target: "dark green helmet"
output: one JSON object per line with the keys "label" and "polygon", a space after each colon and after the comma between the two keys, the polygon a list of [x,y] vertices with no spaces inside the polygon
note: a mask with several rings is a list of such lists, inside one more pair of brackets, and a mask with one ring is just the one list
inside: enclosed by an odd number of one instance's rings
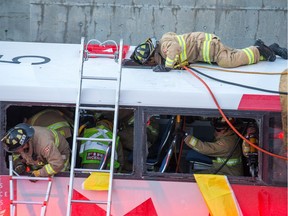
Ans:
{"label": "dark green helmet", "polygon": [[136,62],[140,64],[143,64],[147,62],[150,58],[154,52],[157,46],[157,42],[156,38],[152,37],[153,38],[148,38],[145,42],[137,46],[132,54],[130,58]]}
{"label": "dark green helmet", "polygon": [[33,137],[34,133],[34,129],[29,125],[25,123],[21,123],[10,129],[4,136],[1,140],[4,146],[4,149],[9,152],[14,152],[20,148],[25,144]]}

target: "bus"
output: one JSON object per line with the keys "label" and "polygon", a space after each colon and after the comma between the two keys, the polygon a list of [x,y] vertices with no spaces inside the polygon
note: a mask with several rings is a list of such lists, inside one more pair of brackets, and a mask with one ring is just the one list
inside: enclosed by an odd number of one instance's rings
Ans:
{"label": "bus", "polygon": [[[136,216],[156,215],[160,216],[189,215],[205,216],[213,215],[206,196],[203,192],[194,174],[209,168],[211,164],[189,158],[190,148],[182,142],[186,134],[192,134],[201,140],[210,142],[213,138],[214,128],[212,123],[213,119],[223,117],[221,112],[228,118],[236,119],[239,123],[236,128],[241,135],[255,144],[255,148],[248,145],[248,151],[244,151],[243,139],[239,136],[237,145],[241,146],[243,153],[242,157],[244,174],[240,176],[225,176],[238,208],[239,215],[259,216],[274,215],[281,216],[287,215],[287,141],[283,138],[288,130],[282,127],[282,111],[286,108],[281,105],[281,97],[287,97],[287,90],[279,90],[281,74],[287,67],[287,60],[277,58],[275,62],[262,61],[257,64],[228,69],[202,63],[192,64],[189,68],[162,73],[153,72],[152,67],[121,66],[121,80],[118,123],[118,132],[127,129],[127,120],[133,118],[133,123],[129,124],[130,132],[125,135],[132,141],[132,149],[124,149],[124,167],[114,172],[113,181],[111,215],[118,216]],[[1,137],[11,128],[33,114],[45,109],[56,109],[74,115],[79,83],[79,71],[81,59],[81,44],[18,42],[0,41],[0,64],[0,107]],[[11,192],[14,200],[43,201],[46,195],[47,182],[43,181],[15,180],[11,191],[9,168],[9,154],[0,146],[0,216],[6,216],[11,214]],[[49,194],[49,201],[45,203],[45,215],[66,215],[70,173],[66,171],[53,176],[51,190]],[[107,81],[100,81],[95,84],[89,81],[83,82],[83,94],[81,100],[83,104],[108,106],[114,103],[115,85]],[[97,74],[114,78],[119,71],[119,63],[112,57],[95,57],[86,60],[83,67],[83,73],[88,76]],[[81,173],[74,178],[73,197],[82,200],[97,200],[106,199],[108,190],[88,190],[83,187],[83,183],[88,177],[89,173]],[[106,215],[106,204],[72,203],[71,215]],[[16,215],[39,215],[44,205],[15,204]],[[152,146],[148,145],[150,121],[153,116],[158,126],[158,137]],[[123,62],[128,61],[135,47],[124,44],[123,55]],[[114,117],[105,112],[95,113],[85,112],[93,117],[100,116],[111,121]],[[246,129],[251,123],[256,129],[255,137],[246,137]],[[101,52],[111,53],[111,48],[100,44]],[[216,173],[208,176],[223,176]],[[211,181],[217,185],[218,181]]]}

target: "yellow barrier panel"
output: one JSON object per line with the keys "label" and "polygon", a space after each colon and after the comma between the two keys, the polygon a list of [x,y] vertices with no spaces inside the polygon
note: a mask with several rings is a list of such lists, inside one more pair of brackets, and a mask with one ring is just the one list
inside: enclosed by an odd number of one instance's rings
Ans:
{"label": "yellow barrier panel", "polygon": [[108,190],[109,184],[109,178],[110,174],[108,173],[96,172],[92,172],[89,177],[83,182],[82,187],[85,190]]}
{"label": "yellow barrier panel", "polygon": [[206,203],[209,210],[211,216],[242,216],[242,213],[234,194],[234,193],[228,181],[226,176],[221,175],[203,174],[194,174],[196,181]]}

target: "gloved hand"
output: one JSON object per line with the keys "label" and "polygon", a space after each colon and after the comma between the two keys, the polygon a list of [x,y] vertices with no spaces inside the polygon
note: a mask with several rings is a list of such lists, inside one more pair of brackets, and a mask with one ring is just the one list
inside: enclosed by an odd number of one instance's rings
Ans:
{"label": "gloved hand", "polygon": [[172,69],[170,68],[168,68],[163,65],[158,65],[154,67],[153,70],[155,72],[168,72]]}
{"label": "gloved hand", "polygon": [[[30,177],[40,177],[40,170],[35,170],[31,173]],[[31,182],[35,183],[38,181],[36,180],[28,180]]]}
{"label": "gloved hand", "polygon": [[40,177],[40,170],[34,170],[31,175],[31,177]]}
{"label": "gloved hand", "polygon": [[15,172],[17,172],[19,174],[23,174],[26,170],[26,165],[24,163],[20,162],[17,163],[13,165],[16,166],[14,168]]}

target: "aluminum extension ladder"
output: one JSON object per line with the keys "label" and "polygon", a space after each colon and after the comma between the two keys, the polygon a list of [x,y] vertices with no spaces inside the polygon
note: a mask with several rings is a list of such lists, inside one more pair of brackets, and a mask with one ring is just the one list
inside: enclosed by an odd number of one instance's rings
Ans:
{"label": "aluminum extension ladder", "polygon": [[[80,70],[79,68],[80,78],[78,90],[78,95],[76,103],[74,125],[73,143],[71,160],[70,177],[68,196],[68,200],[66,216],[70,216],[72,212],[72,203],[102,204],[107,205],[106,211],[106,215],[110,216],[112,199],[112,194],[114,167],[114,161],[116,145],[117,135],[118,111],[119,107],[120,89],[121,81],[122,63],[123,45],[123,41],[124,40],[120,39],[119,50],[116,42],[112,41],[112,43],[116,44],[117,50],[113,56],[115,60],[119,65],[119,71],[117,74],[116,78],[96,76],[84,76],[83,73],[84,62],[90,58],[88,57],[111,57],[111,53],[106,55],[100,54],[99,55],[95,54],[89,53],[85,47],[84,38],[81,38],[81,45]],[[110,174],[109,178],[108,193],[107,200],[102,201],[96,200],[77,200],[73,199],[73,185],[75,176],[75,172],[105,172]],[[77,153],[77,141],[105,141],[112,142],[111,151],[110,161],[110,165],[109,170],[105,169],[102,169],[102,165],[99,169],[93,169],[75,168]],[[114,112],[113,131],[113,135],[112,139],[94,138],[86,138],[78,136],[80,110],[105,111],[109,111]],[[116,81],[115,98],[115,103],[109,107],[97,105],[82,106],[81,102],[82,84],[82,80],[89,80]],[[97,39],[93,41],[99,42]],[[91,40],[87,44],[87,46]]]}
{"label": "aluminum extension ladder", "polygon": [[[13,160],[11,154],[9,157],[9,172],[10,178],[9,182],[10,188],[10,216],[14,216],[16,211],[15,212],[15,208],[17,204],[36,205],[42,205],[41,210],[41,216],[45,216],[46,210],[50,195],[52,186],[52,177],[37,177],[19,176],[13,169]],[[14,197],[14,187],[13,180],[25,180],[36,181],[40,180],[44,181],[48,181],[48,185],[44,201],[35,201],[15,200]]]}

